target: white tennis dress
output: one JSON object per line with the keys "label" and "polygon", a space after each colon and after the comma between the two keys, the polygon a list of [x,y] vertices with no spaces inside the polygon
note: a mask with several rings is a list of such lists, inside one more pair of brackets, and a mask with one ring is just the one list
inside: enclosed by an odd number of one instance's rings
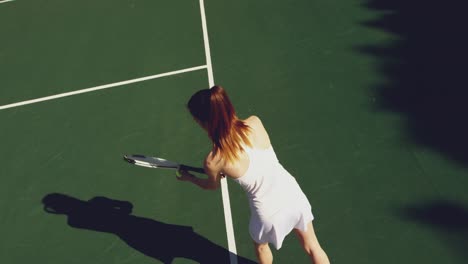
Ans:
{"label": "white tennis dress", "polygon": [[272,146],[266,149],[257,149],[244,146],[246,152],[250,161],[249,167],[244,175],[234,180],[239,183],[246,192],[248,197],[250,207],[251,215],[249,227],[250,234],[253,240],[258,243],[272,243],[276,249],[280,249],[284,239],[295,227],[306,232],[307,224],[314,219],[311,210],[311,205],[295,179],[279,162]]}

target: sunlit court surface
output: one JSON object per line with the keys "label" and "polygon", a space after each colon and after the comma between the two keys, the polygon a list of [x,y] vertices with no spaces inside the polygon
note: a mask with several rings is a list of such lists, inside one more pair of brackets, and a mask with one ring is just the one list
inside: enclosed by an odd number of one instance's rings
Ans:
{"label": "sunlit court surface", "polygon": [[[331,1],[327,0],[261,1],[140,0],[96,1],[46,0],[0,0],[0,224],[0,263],[20,264],[27,263],[257,263],[248,229],[249,207],[244,191],[232,180],[223,180],[223,188],[208,192],[186,182],[177,181],[173,170],[142,168],[123,162],[122,155],[137,153],[156,156],[199,167],[210,148],[210,140],[186,110],[186,102],[195,91],[219,84],[228,92],[240,117],[259,116],[267,129],[280,162],[293,174],[312,205],[316,235],[333,263],[361,264],[420,263],[466,263],[468,238],[468,173],[467,82],[461,65],[466,61],[466,43],[461,33],[468,22],[458,2],[448,1],[446,9],[429,3],[418,5],[404,1],[370,0]],[[275,263],[310,263],[295,235],[291,232],[279,251],[272,249]]]}

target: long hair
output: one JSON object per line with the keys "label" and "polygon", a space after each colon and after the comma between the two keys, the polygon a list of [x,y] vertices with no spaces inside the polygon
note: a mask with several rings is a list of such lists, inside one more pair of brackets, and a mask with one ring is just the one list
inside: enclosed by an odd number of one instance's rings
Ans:
{"label": "long hair", "polygon": [[190,99],[187,106],[192,115],[207,132],[214,145],[213,152],[213,156],[219,152],[222,159],[228,162],[233,162],[238,159],[239,152],[245,151],[241,144],[243,143],[251,147],[251,143],[247,136],[248,132],[250,131],[250,127],[237,117],[235,110],[225,90],[220,86],[215,86],[210,89],[201,90],[195,93]]}

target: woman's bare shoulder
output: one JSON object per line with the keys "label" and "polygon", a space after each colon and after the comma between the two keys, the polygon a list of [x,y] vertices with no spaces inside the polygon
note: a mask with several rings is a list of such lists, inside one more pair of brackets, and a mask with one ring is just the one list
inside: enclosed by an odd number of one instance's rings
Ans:
{"label": "woman's bare shoulder", "polygon": [[261,120],[258,116],[254,115],[251,116],[246,119],[245,120],[246,124],[252,127],[252,126],[256,127],[260,126],[263,127],[262,121]]}
{"label": "woman's bare shoulder", "polygon": [[246,124],[253,130],[252,132],[253,142],[256,147],[261,148],[266,148],[270,146],[271,144],[268,133],[267,132],[261,120],[258,116],[252,115],[254,116],[251,116],[245,120]]}

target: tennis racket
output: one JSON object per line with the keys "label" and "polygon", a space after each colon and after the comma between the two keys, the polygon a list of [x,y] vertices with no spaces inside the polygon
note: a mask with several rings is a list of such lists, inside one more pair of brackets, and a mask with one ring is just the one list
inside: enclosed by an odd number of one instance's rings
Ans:
{"label": "tennis racket", "polygon": [[171,161],[156,157],[151,157],[143,155],[137,154],[132,155],[123,155],[123,159],[128,162],[135,165],[150,168],[158,168],[169,169],[190,171],[204,174],[205,170],[202,168],[198,168],[185,165],[181,164]]}

